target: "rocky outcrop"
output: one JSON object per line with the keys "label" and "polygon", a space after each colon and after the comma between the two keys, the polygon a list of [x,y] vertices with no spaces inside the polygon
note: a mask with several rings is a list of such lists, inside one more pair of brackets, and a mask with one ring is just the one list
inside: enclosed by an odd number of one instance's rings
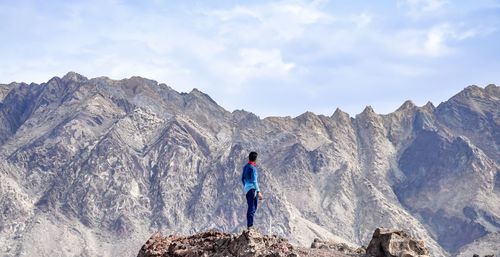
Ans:
{"label": "rocky outcrop", "polygon": [[415,257],[422,256],[420,257],[428,256],[429,252],[425,246],[423,241],[411,238],[408,234],[401,230],[388,229],[382,228],[377,228],[374,233],[372,239],[367,247],[366,252],[367,257]]}
{"label": "rocky outcrop", "polygon": [[245,230],[239,235],[237,235],[215,231],[210,231],[197,234],[190,236],[173,236],[163,237],[158,233],[153,235],[140,250],[138,257],[175,257],[179,256],[194,257],[202,256],[227,257],[232,256],[251,257],[255,256],[270,257],[297,257],[297,252],[289,242],[282,238],[274,236],[264,236],[254,230]]}
{"label": "rocky outcrop", "polygon": [[374,232],[368,248],[358,248],[339,242],[315,239],[310,248],[292,246],[286,239],[275,236],[263,235],[255,230],[244,230],[240,235],[220,232],[214,230],[200,233],[190,236],[181,236],[171,235],[165,238],[157,231],[142,247],[139,252],[138,257],[175,257],[179,256],[194,257],[201,256],[228,257],[232,256],[251,257],[289,257],[306,256],[329,257],[345,257],[349,256],[358,257],[428,257],[429,253],[422,241],[417,241],[401,230],[391,230],[378,227]]}

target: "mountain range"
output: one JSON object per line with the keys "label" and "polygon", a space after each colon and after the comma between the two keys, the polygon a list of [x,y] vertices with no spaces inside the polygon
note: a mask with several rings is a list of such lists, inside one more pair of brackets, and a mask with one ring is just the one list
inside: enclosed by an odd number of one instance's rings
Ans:
{"label": "mountain range", "polygon": [[307,112],[295,117],[269,117],[262,119],[250,112],[242,110],[228,112],[200,90],[194,89],[188,93],[180,93],[165,84],[139,77],[117,80],[101,77],[90,79],[71,71],[61,78],[55,77],[42,84],[11,83],[0,86],[0,252],[7,256],[135,256],[143,243],[157,230],[167,234],[191,234],[213,228],[229,232],[237,232],[245,228],[245,203],[241,182],[241,170],[250,151],[257,151],[260,182],[265,198],[260,204],[256,218],[257,228],[262,232],[282,236],[297,244],[310,245],[314,238],[339,241],[358,246],[367,244],[375,228],[382,226],[404,229],[414,237],[424,240],[433,256],[471,256],[475,254],[500,254],[500,88],[494,85],[483,87],[470,86],[436,107],[430,102],[420,107],[408,101],[391,114],[379,115],[369,105],[363,112],[352,117],[338,108],[330,117]]}

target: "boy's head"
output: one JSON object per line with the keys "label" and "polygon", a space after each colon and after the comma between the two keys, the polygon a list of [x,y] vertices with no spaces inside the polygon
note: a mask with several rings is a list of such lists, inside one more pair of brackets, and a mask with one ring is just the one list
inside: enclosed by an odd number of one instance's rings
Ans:
{"label": "boy's head", "polygon": [[257,156],[258,156],[257,152],[250,152],[249,157],[249,161],[254,162],[257,160]]}

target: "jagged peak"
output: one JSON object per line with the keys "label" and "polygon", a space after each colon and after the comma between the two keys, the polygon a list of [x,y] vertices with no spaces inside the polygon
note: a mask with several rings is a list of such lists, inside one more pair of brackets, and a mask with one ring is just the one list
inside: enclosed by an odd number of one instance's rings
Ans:
{"label": "jagged peak", "polygon": [[374,110],[371,105],[367,105],[369,106],[366,106],[364,110],[363,110],[361,114],[367,115],[371,115],[376,114]]}
{"label": "jagged peak", "polygon": [[486,89],[491,88],[497,88],[499,87],[495,85],[497,84],[488,84],[486,87]]}
{"label": "jagged peak", "polygon": [[295,119],[301,120],[305,119],[306,120],[316,119],[319,117],[316,114],[310,111],[307,111],[294,118]]}
{"label": "jagged peak", "polygon": [[234,116],[232,117],[246,117],[256,119],[260,119],[260,117],[253,113],[245,110],[243,109],[236,109],[238,110],[234,110],[231,114]]}
{"label": "jagged peak", "polygon": [[467,86],[464,90],[471,91],[481,91],[482,89],[482,88],[474,84],[472,85]]}
{"label": "jagged peak", "polygon": [[218,104],[207,94],[203,92],[196,88],[193,88],[188,94],[188,95],[198,97],[196,98],[200,98],[205,99],[214,104],[218,106]]}
{"label": "jagged peak", "polygon": [[236,109],[234,110],[233,110],[232,114],[239,115],[241,114],[245,115],[251,113],[243,109]]}
{"label": "jagged peak", "polygon": [[348,115],[348,116],[350,115],[339,108],[336,108],[336,109],[333,114],[332,116],[344,115]]}
{"label": "jagged peak", "polygon": [[204,94],[202,91],[197,88],[193,88],[190,93],[191,94]]}
{"label": "jagged peak", "polygon": [[59,82],[61,79],[60,77],[56,76],[53,77],[47,81],[47,84],[50,84],[55,82]]}
{"label": "jagged peak", "polygon": [[316,117],[317,116],[314,112],[308,111],[304,112],[302,115],[301,113],[301,117],[303,115],[311,117],[313,116]]}
{"label": "jagged peak", "polygon": [[332,116],[330,117],[333,119],[344,120],[348,120],[350,117],[351,116],[347,113],[343,111],[339,108],[336,108],[336,109]]}
{"label": "jagged peak", "polygon": [[469,85],[456,95],[457,96],[469,96],[480,95],[484,93],[485,89],[482,88],[476,85]]}
{"label": "jagged peak", "polygon": [[494,84],[490,84],[486,86],[485,89],[488,93],[498,93],[499,89],[499,87]]}
{"label": "jagged peak", "polygon": [[87,81],[88,79],[88,78],[84,76],[73,71],[71,71],[62,77],[63,80],[75,81],[78,82]]}
{"label": "jagged peak", "polygon": [[435,109],[435,105],[430,101],[428,101],[422,108],[426,110],[430,110],[431,111]]}
{"label": "jagged peak", "polygon": [[207,97],[211,99],[208,95],[197,88],[193,88],[188,94],[189,95],[203,97]]}
{"label": "jagged peak", "polygon": [[[133,85],[147,85],[149,86],[154,85],[158,85],[158,82],[155,80],[150,79],[139,76],[133,76],[127,79],[123,79],[119,80],[119,82],[126,83],[130,83]],[[113,81],[115,80],[110,80]]]}
{"label": "jagged peak", "polygon": [[168,85],[164,83],[159,83],[158,86],[163,89],[169,90],[173,90],[173,88]]}
{"label": "jagged peak", "polygon": [[462,101],[462,99],[467,98],[474,97],[472,98],[480,97],[480,98],[484,97],[488,95],[499,97],[500,97],[500,95],[498,95],[500,92],[498,88],[495,84],[490,84],[484,88],[481,87],[476,85],[472,85],[468,86],[458,93],[452,97],[451,96],[450,100],[455,101]]}
{"label": "jagged peak", "polygon": [[416,105],[412,102],[414,101],[408,100],[404,102],[396,111],[401,111],[415,109],[416,107]]}

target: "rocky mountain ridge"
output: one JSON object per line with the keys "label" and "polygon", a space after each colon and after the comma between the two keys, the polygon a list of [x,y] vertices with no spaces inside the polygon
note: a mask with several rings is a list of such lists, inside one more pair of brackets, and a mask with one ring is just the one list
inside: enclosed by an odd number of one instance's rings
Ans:
{"label": "rocky mountain ridge", "polygon": [[[71,255],[63,245],[73,245],[72,254],[84,256],[134,254],[151,232],[157,230],[188,234],[213,228],[233,233],[243,226],[245,208],[239,180],[240,170],[250,149],[259,152],[259,167],[266,200],[258,212],[259,229],[267,233],[280,235],[300,244],[309,244],[313,238],[338,239],[356,245],[366,244],[375,228],[380,226],[405,228],[414,236],[424,240],[434,256],[459,255],[469,247],[489,238],[500,230],[500,153],[500,89],[492,84],[485,88],[471,86],[436,107],[429,103],[421,108],[408,101],[392,114],[378,115],[370,106],[354,117],[338,109],[330,117],[307,112],[297,117],[270,117],[262,119],[247,111],[226,111],[205,94],[196,89],[188,93],[179,93],[166,85],[138,77],[116,81],[105,77],[88,79],[73,72],[61,78],[56,77],[43,84],[12,83],[0,86],[0,193],[0,251],[14,256],[40,255]],[[39,235],[48,235],[48,245],[32,243]]]}

